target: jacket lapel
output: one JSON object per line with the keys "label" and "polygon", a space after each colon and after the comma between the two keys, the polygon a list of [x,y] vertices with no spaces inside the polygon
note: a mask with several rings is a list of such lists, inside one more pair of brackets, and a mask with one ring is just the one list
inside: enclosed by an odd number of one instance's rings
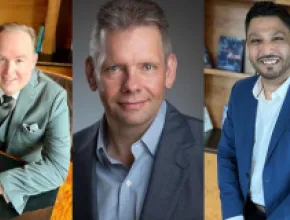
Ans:
{"label": "jacket lapel", "polygon": [[277,145],[278,141],[283,133],[283,132],[287,127],[290,123],[290,86],[287,93],[283,104],[279,115],[275,126],[273,131],[271,140],[269,146],[267,155],[266,160],[266,164],[270,157],[274,150]]}
{"label": "jacket lapel", "polygon": [[37,74],[38,70],[34,69],[32,73],[31,78],[29,82],[21,91],[17,100],[17,102],[13,113],[11,119],[7,135],[8,147],[7,149],[9,149],[9,144],[11,141],[13,136],[17,129],[18,128],[19,129],[24,117],[26,114],[31,105],[31,103],[33,103],[36,96],[36,86],[38,85]]}
{"label": "jacket lapel", "polygon": [[82,166],[78,168],[78,172],[81,172],[81,174],[77,176],[82,176],[82,181],[76,179],[76,183],[83,184],[77,188],[79,189],[83,189],[80,198],[85,199],[81,202],[88,205],[85,210],[81,210],[81,212],[88,213],[82,216],[88,216],[88,219],[98,220],[97,199],[97,186],[96,163],[97,158],[96,153],[96,146],[98,134],[99,126],[99,122],[97,122],[92,128],[87,131],[91,132],[85,137],[86,141],[84,144],[85,150],[81,152],[82,156],[80,157],[82,160],[75,163],[76,164],[81,164]]}
{"label": "jacket lapel", "polygon": [[159,145],[155,158],[148,189],[141,215],[141,220],[153,218],[154,219],[169,219],[179,200],[179,195],[184,184],[188,177],[188,168],[190,164],[190,157],[189,153],[195,142],[194,138],[184,116],[183,116],[167,102],[167,108],[166,119]]}

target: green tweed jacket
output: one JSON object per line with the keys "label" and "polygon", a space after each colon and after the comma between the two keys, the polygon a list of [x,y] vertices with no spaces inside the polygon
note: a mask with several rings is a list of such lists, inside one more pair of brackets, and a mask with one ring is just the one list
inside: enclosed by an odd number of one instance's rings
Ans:
{"label": "green tweed jacket", "polygon": [[29,83],[21,90],[15,107],[13,111],[10,123],[6,134],[6,152],[27,161],[27,165],[21,168],[16,168],[0,173],[0,183],[4,186],[5,193],[18,213],[21,214],[30,196],[39,194],[46,191],[52,190],[58,187],[63,183],[67,176],[70,159],[70,134],[69,113],[67,103],[67,93],[63,88],[37,69],[34,69]]}

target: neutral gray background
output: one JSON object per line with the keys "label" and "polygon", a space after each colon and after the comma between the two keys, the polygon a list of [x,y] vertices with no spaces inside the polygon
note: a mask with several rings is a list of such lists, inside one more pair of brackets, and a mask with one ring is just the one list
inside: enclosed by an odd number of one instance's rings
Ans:
{"label": "neutral gray background", "polygon": [[[168,19],[170,28],[170,34],[174,52],[176,53],[178,61],[177,77],[173,88],[167,91],[166,98],[178,109],[183,113],[201,119],[203,118],[203,105],[204,101],[203,96],[203,65],[204,43],[204,11],[203,0],[184,0],[180,1],[172,0],[156,0],[163,9]],[[93,93],[89,88],[86,81],[84,69],[84,61],[89,51],[89,43],[92,26],[96,17],[97,12],[102,4],[107,0],[74,0],[73,3],[73,132],[76,132],[85,127],[92,124],[102,116],[103,112],[103,108],[97,92]]]}

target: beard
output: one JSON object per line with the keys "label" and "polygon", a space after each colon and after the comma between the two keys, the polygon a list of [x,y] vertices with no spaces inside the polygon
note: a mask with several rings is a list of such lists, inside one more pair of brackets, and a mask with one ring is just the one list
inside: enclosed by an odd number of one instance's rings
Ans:
{"label": "beard", "polygon": [[261,63],[260,60],[264,58],[270,58],[274,56],[268,55],[270,56],[260,58],[254,61],[252,60],[250,60],[251,63],[257,74],[258,73],[262,77],[268,80],[274,80],[279,78],[283,76],[289,71],[290,67],[290,56],[288,59],[284,60],[281,58],[279,58],[279,63],[274,65],[266,65]]}

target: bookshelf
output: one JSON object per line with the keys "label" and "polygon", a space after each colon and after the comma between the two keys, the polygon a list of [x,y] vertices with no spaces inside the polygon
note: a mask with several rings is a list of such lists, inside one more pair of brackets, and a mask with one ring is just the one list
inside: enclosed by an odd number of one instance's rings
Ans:
{"label": "bookshelf", "polygon": [[[71,62],[71,54],[72,32],[72,0],[16,0],[12,1],[3,1],[2,6],[0,9],[0,23],[9,22],[17,22],[33,27],[37,35],[41,26],[44,25],[45,29],[41,54],[39,54],[39,61],[37,67],[41,66],[41,69],[50,69],[53,65],[58,67],[57,71],[61,74],[65,71],[72,79]],[[69,67],[71,71],[66,71]],[[43,64],[49,62],[49,65]],[[60,65],[65,62],[64,66]]]}

